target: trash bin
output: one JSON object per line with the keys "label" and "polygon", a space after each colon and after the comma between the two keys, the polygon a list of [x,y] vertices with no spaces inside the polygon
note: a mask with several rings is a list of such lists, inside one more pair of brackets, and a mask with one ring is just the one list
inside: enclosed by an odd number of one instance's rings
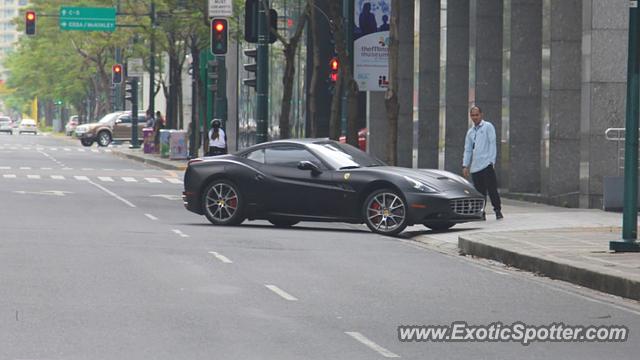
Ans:
{"label": "trash bin", "polygon": [[170,134],[170,151],[169,158],[173,160],[180,159],[188,159],[188,148],[187,131],[181,130],[172,130]]}
{"label": "trash bin", "polygon": [[155,151],[154,137],[154,133],[153,128],[144,128],[142,129],[143,135],[143,151],[145,154],[154,153]]}
{"label": "trash bin", "polygon": [[159,132],[159,136],[160,156],[163,158],[168,158],[170,153],[170,133],[174,130],[162,129]]}

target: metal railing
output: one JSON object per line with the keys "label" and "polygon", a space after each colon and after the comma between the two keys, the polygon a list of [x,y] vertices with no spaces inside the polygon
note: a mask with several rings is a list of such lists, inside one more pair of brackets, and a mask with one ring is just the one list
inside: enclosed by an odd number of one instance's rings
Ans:
{"label": "metal railing", "polygon": [[625,148],[624,144],[626,132],[626,128],[609,128],[605,130],[605,139],[609,141],[616,141],[616,151],[617,171],[617,175],[621,177],[624,172],[624,158]]}

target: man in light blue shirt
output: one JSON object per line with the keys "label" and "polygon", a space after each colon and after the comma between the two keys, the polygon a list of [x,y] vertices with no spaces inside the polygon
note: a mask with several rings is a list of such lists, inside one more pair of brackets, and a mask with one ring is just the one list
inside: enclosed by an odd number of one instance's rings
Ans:
{"label": "man in light blue shirt", "polygon": [[482,119],[482,112],[480,106],[473,106],[470,110],[470,118],[475,125],[468,130],[465,140],[465,144],[463,160],[463,173],[466,178],[471,173],[473,183],[475,188],[486,197],[488,191],[488,193],[498,221],[504,217],[501,211],[501,202],[497,187],[497,179],[494,167],[496,160],[497,149],[495,128],[491,123]]}

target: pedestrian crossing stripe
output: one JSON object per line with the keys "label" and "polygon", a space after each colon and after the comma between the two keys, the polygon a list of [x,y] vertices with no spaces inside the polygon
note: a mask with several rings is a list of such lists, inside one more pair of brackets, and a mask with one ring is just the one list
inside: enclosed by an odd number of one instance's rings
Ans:
{"label": "pedestrian crossing stripe", "polygon": [[[97,181],[112,183],[120,181],[127,183],[138,183],[161,184],[175,184],[180,185],[184,182],[181,179],[173,177],[155,178],[150,177],[146,178],[126,177],[98,176],[94,178]],[[8,179],[21,179],[37,180],[45,178],[48,176],[51,180],[67,180],[67,177],[63,175],[50,175],[30,174],[17,176],[17,174],[3,174],[1,178]],[[80,181],[89,181],[92,179],[88,176],[79,175],[68,178]]]}

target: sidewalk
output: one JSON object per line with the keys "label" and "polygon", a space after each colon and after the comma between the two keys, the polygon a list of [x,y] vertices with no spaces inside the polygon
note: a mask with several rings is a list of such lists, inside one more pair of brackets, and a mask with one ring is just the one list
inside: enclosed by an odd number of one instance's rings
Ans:
{"label": "sidewalk", "polygon": [[459,247],[462,254],[471,255],[496,260],[511,266],[612,294],[633,299],[640,300],[640,253],[609,253],[609,241],[621,239],[621,227],[605,227],[591,228],[583,227],[550,230],[479,233],[459,236]]}
{"label": "sidewalk", "polygon": [[171,160],[167,158],[162,158],[157,154],[144,154],[142,148],[136,149],[130,149],[126,143],[125,144],[112,146],[109,147],[114,155],[155,166],[167,170],[173,170],[184,171],[187,166],[188,160]]}

